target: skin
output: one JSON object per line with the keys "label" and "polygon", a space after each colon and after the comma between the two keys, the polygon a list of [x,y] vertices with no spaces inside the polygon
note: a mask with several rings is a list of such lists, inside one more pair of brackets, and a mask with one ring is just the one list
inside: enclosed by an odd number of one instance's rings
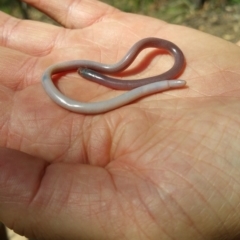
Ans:
{"label": "skin", "polygon": [[[185,27],[171,25],[156,19],[124,13],[99,2],[89,0],[75,1],[31,0],[27,1],[48,14],[62,24],[65,28],[29,21],[19,21],[5,14],[0,13],[0,41],[1,47],[0,74],[0,221],[16,231],[34,239],[59,240],[66,239],[107,239],[198,240],[239,239],[240,225],[240,164],[239,160],[240,150],[240,80],[239,76],[240,46]],[[181,77],[188,82],[188,88],[183,88],[152,95],[132,104],[101,115],[83,115],[70,112],[56,105],[46,94],[41,84],[41,75],[46,68],[54,63],[82,58],[109,64],[117,62],[137,40],[148,36],[162,38],[173,42],[181,48],[185,55],[187,63],[185,71]],[[117,96],[118,92],[88,81],[80,80],[77,73],[69,73],[56,82],[57,86],[65,94],[84,102],[105,100]],[[156,75],[172,66],[171,56],[147,52],[134,61],[132,68],[120,76],[143,78]]]}
{"label": "skin", "polygon": [[[87,60],[76,60],[55,64],[49,67],[44,73],[42,79],[42,83],[45,90],[53,101],[59,105],[71,111],[86,114],[94,114],[103,113],[123,106],[133,101],[148,95],[173,88],[177,88],[185,86],[186,82],[182,80],[165,80],[168,79],[173,79],[181,74],[185,66],[185,59],[181,50],[174,44],[165,40],[157,38],[145,38],[133,45],[121,61],[115,64],[109,65],[104,64]],[[78,69],[78,73],[87,79],[105,86],[119,90],[132,90],[115,98],[108,100],[99,102],[87,103],[81,102],[67,97],[58,90],[52,81],[52,75],[62,72],[75,70]],[[148,47],[157,47],[172,54],[175,60],[173,67],[164,73],[156,76],[138,80],[127,80],[123,81],[118,79],[111,78],[97,72],[95,71],[100,71],[104,73],[117,73],[122,71],[128,67],[142,50]]]}

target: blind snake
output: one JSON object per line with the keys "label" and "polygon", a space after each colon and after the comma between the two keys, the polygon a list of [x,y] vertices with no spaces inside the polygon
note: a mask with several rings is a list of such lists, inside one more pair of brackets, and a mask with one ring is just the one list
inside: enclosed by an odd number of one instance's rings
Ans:
{"label": "blind snake", "polygon": [[[185,86],[186,82],[183,80],[170,80],[178,77],[183,71],[185,67],[185,59],[183,54],[179,47],[169,41],[157,38],[145,38],[134,44],[123,58],[118,63],[111,65],[104,64],[87,60],[76,60],[54,64],[46,69],[42,77],[42,84],[45,90],[52,100],[59,105],[71,111],[86,114],[97,114],[106,112],[123,106],[145,96],[173,88],[179,88]],[[68,71],[77,70],[82,77],[108,87],[120,90],[131,90],[110,100],[98,102],[92,102],[88,103],[84,102],[80,102],[70,98],[61,93],[55,86],[52,81],[52,75],[58,73]],[[157,76],[136,80],[120,80],[103,75],[102,73],[112,74],[121,72],[128,67],[142,50],[149,47],[163,49],[173,56],[175,61],[171,69]]]}

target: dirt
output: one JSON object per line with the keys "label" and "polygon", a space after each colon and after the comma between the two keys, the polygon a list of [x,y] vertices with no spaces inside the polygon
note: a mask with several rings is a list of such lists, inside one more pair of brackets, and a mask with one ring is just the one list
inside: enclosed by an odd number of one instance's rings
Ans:
{"label": "dirt", "polygon": [[180,24],[192,27],[197,29],[220,37],[226,40],[233,42],[238,42],[240,39],[240,4],[238,5],[230,5],[223,7],[215,9],[211,8],[212,7],[207,6],[201,10],[196,11],[192,14],[186,15],[186,18]]}

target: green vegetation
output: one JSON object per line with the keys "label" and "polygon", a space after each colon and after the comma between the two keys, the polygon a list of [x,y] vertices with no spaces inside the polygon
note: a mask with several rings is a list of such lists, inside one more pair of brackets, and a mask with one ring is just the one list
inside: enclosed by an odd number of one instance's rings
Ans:
{"label": "green vegetation", "polygon": [[[197,2],[200,0],[118,0],[120,1],[112,0],[100,0],[126,12],[130,12],[144,14],[155,17],[157,17],[170,22],[177,23],[181,22],[183,17],[184,17],[190,13],[190,14],[196,10]],[[20,17],[26,15],[23,8],[21,8],[21,0],[1,0],[0,6],[0,10],[15,16]],[[206,3],[212,7],[222,7],[227,4],[240,4],[240,0],[208,0]]]}
{"label": "green vegetation", "polygon": [[10,14],[13,10],[14,9],[17,7],[19,7],[19,5],[18,1],[14,0],[1,0],[0,7],[1,10],[5,12]]}
{"label": "green vegetation", "polygon": [[170,1],[162,0],[123,0],[119,1],[111,0],[102,0],[102,1],[107,3],[126,12],[133,12],[147,13],[151,12],[153,13],[157,11],[158,9],[163,8],[167,5],[171,5],[174,8],[181,6],[179,7],[188,7],[186,8],[193,6],[189,0],[175,0]]}
{"label": "green vegetation", "polygon": [[234,4],[240,4],[240,0],[229,0],[229,3]]}
{"label": "green vegetation", "polygon": [[[167,0],[123,0],[119,1],[113,0],[100,0],[107,3],[120,9],[124,11],[131,12],[139,12],[153,11],[159,8],[164,6],[169,5],[173,7],[185,7],[189,8],[194,9],[199,1],[200,0]],[[240,4],[240,0],[220,0],[222,1],[216,0],[209,0],[205,2],[210,4],[214,7],[223,6],[229,4]]]}
{"label": "green vegetation", "polygon": [[[173,23],[181,23],[186,16],[191,15],[196,11],[198,7],[197,0],[139,0],[123,0],[119,1],[113,0],[100,0],[126,12],[130,12],[144,14],[158,18]],[[240,4],[240,0],[209,0],[205,2],[209,8],[216,9],[220,9],[227,5]]]}

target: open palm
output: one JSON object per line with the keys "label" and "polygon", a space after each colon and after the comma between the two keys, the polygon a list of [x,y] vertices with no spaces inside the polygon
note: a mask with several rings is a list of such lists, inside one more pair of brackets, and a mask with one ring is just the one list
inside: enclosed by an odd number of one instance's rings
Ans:
{"label": "open palm", "polygon": [[[52,0],[25,0],[49,15],[65,27],[59,27],[37,22],[17,20],[3,13],[0,14],[0,148],[0,220],[19,233],[38,239],[163,239],[221,239],[222,235],[232,240],[240,230],[240,129],[240,80],[239,76],[240,50],[238,46],[209,35],[184,27],[171,25],[156,19],[121,12],[100,2],[92,0],[65,0],[56,2]],[[53,63],[77,59],[87,59],[110,64],[117,62],[135,42],[146,37],[157,37],[169,40],[178,45],[185,54],[187,65],[181,78],[187,81],[187,88],[169,91],[144,98],[137,102],[107,113],[93,116],[77,114],[63,109],[50,100],[44,91],[40,82],[43,71]],[[57,83],[62,92],[71,97],[83,101],[97,101],[117,96],[119,92],[82,79],[75,73],[62,74]],[[148,51],[140,55],[131,68],[123,76],[135,78],[159,74],[169,68],[173,61],[169,55],[159,55],[159,51]]]}

